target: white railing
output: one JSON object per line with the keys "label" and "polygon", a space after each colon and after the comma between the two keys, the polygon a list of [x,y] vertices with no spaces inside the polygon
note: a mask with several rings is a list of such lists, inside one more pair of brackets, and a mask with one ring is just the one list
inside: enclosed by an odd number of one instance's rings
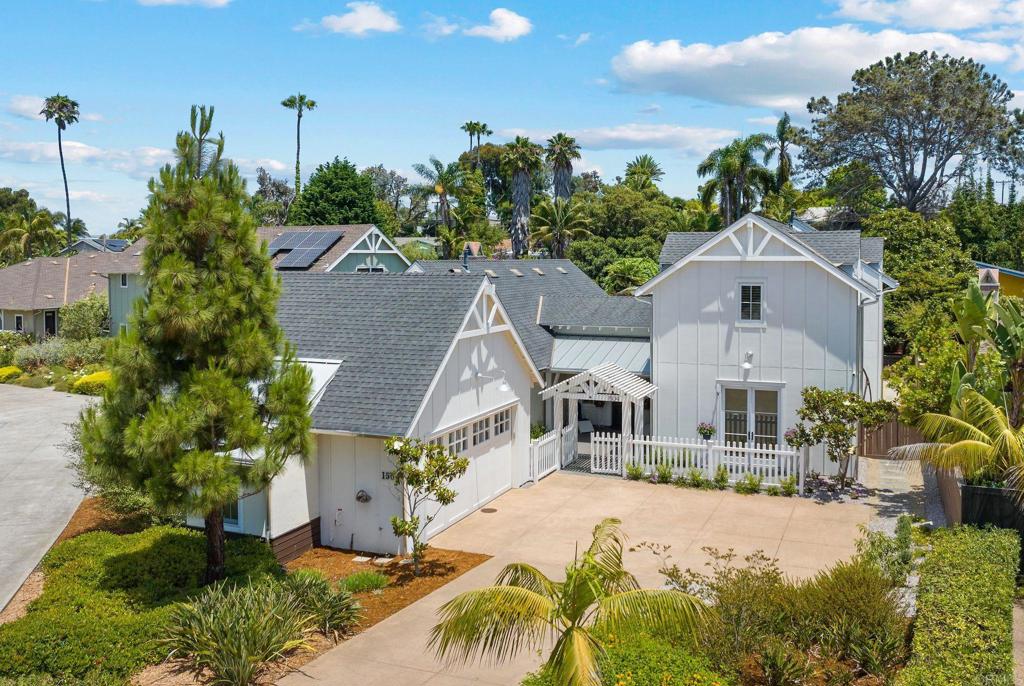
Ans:
{"label": "white railing", "polygon": [[800,450],[777,445],[737,443],[698,439],[640,436],[630,438],[628,449],[624,448],[621,434],[595,433],[592,438],[592,451],[591,468],[593,472],[625,475],[627,465],[639,465],[645,475],[654,475],[659,465],[668,465],[674,477],[690,475],[691,470],[698,470],[704,479],[712,480],[722,467],[731,485],[748,474],[761,478],[762,486],[781,485],[784,479],[795,477],[802,493],[805,473],[804,456]]}
{"label": "white railing", "polygon": [[530,442],[531,475],[535,482],[557,469],[559,465],[558,444],[558,431],[551,431]]}

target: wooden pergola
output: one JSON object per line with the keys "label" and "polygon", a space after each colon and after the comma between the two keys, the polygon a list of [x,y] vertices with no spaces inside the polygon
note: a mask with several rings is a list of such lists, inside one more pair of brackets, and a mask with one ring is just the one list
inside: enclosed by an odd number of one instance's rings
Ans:
{"label": "wooden pergola", "polygon": [[[622,449],[625,455],[630,450],[633,435],[643,435],[643,402],[656,392],[658,386],[610,361],[583,372],[541,391],[541,399],[554,398],[554,422],[557,435],[561,440],[564,426],[575,427],[578,420],[578,400],[617,402],[622,403]],[[568,418],[564,417],[562,400],[570,400]],[[559,454],[563,454],[560,445]]]}

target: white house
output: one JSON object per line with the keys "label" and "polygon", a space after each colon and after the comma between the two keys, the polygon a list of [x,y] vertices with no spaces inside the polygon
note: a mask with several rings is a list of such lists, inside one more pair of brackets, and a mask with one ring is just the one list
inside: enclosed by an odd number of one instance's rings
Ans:
{"label": "white house", "polygon": [[[898,285],[882,272],[882,239],[862,237],[857,230],[817,231],[748,214],[720,232],[669,234],[661,254],[662,272],[635,292],[638,297],[649,296],[653,305],[651,381],[658,389],[653,401],[652,434],[660,436],[693,437],[699,421],[715,424],[719,441],[781,445],[783,431],[795,424],[803,387],[841,388],[878,400],[881,396],[883,294]],[[812,457],[811,469],[829,472],[819,449]]]}
{"label": "white house", "polygon": [[[469,471],[453,485],[459,496],[453,504],[439,510],[427,533],[436,534],[505,491],[530,480],[530,389],[542,379],[487,277],[453,279],[447,276],[384,274],[284,273],[278,317],[287,337],[315,376],[312,420],[317,454],[307,465],[295,461],[263,491],[243,498],[226,512],[226,530],[269,538],[280,559],[288,559],[316,544],[387,554],[404,552],[404,542],[393,535],[389,519],[401,514],[403,505],[391,480],[392,462],[383,445],[390,435],[437,440],[470,459]],[[193,518],[188,523],[201,527],[201,520]]]}

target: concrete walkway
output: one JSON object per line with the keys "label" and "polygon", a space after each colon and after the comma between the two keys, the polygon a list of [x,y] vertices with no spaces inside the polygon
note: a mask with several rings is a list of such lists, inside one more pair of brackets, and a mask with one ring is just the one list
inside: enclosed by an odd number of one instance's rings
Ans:
{"label": "concrete walkway", "polygon": [[[337,646],[278,683],[288,686],[328,684],[453,686],[474,683],[513,686],[541,661],[538,655],[527,655],[505,665],[474,665],[448,670],[426,651],[426,642],[439,606],[461,592],[491,584],[502,567],[510,561],[528,561],[551,576],[559,576],[578,548],[589,545],[591,529],[605,516],[619,517],[632,545],[645,540],[671,545],[672,563],[701,570],[708,557],[701,547],[733,548],[739,557],[760,550],[779,559],[780,567],[789,575],[805,577],[853,554],[860,526],[868,524],[882,508],[880,504],[863,501],[821,504],[807,499],[740,495],[730,492],[706,492],[604,477],[557,472],[529,489],[513,489],[436,537],[431,544],[444,548],[484,552],[494,558],[363,633]],[[627,552],[626,565],[646,587],[663,584],[656,560],[648,552]]]}
{"label": "concrete walkway", "polygon": [[67,438],[67,424],[74,421],[89,398],[45,389],[30,389],[9,385],[0,385],[0,475],[0,608],[4,607],[61,532],[82,499],[82,493],[73,486],[73,473],[66,468],[67,458],[60,446]]}

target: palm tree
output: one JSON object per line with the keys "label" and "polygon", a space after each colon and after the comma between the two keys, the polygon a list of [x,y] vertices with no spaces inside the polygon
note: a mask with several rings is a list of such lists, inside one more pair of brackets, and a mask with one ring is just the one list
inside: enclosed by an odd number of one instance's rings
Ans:
{"label": "palm tree", "polygon": [[792,178],[793,164],[790,149],[799,133],[797,128],[792,126],[790,115],[784,112],[783,116],[777,121],[775,135],[768,135],[766,141],[769,146],[764,155],[764,164],[770,164],[773,158],[777,157],[778,161],[775,173],[775,189],[777,193]]}
{"label": "palm tree", "polygon": [[426,196],[437,195],[437,214],[441,223],[450,228],[452,224],[450,197],[462,182],[464,171],[457,161],[446,165],[431,155],[429,162],[430,166],[421,163],[413,164],[414,170],[428,182],[418,187]]}
{"label": "palm tree", "polygon": [[45,211],[37,211],[32,216],[12,215],[6,221],[0,234],[0,254],[5,262],[9,264],[33,257],[55,254],[64,246],[66,235],[54,223],[52,215]]}
{"label": "palm tree", "polygon": [[697,172],[700,177],[712,177],[701,188],[701,200],[709,207],[711,199],[717,195],[719,199],[719,209],[726,224],[730,224],[756,206],[758,198],[774,185],[773,174],[756,159],[767,153],[769,138],[767,134],[754,134],[745,138],[738,138],[726,146],[714,150],[698,165]]}
{"label": "palm tree", "polygon": [[571,194],[572,162],[581,159],[580,147],[574,138],[560,132],[548,139],[545,156],[548,163],[553,167],[553,194],[556,199],[568,199]]}
{"label": "palm tree", "polygon": [[462,232],[455,228],[444,226],[439,226],[436,231],[436,237],[438,241],[438,249],[441,255],[442,259],[449,259],[459,256],[465,243],[465,237]]}
{"label": "palm tree", "polygon": [[564,580],[554,581],[526,562],[507,565],[500,573],[494,585],[460,594],[439,609],[439,623],[433,628],[429,644],[438,656],[454,663],[467,663],[476,658],[490,658],[499,663],[523,652],[543,650],[549,637],[555,643],[542,669],[549,674],[555,686],[600,686],[598,659],[603,653],[602,637],[614,634],[627,636],[632,632],[643,631],[658,635],[696,634],[706,617],[705,605],[694,596],[672,589],[641,589],[635,577],[624,569],[622,561],[624,538],[617,519],[606,519],[593,529],[593,540],[588,549],[566,567]]}
{"label": "palm tree", "polygon": [[529,223],[532,186],[532,175],[541,167],[542,147],[530,141],[528,137],[517,136],[512,143],[507,144],[501,161],[512,176],[512,192],[513,210],[511,235],[514,257],[520,257],[526,253],[529,235]]}
{"label": "palm tree", "polygon": [[476,132],[477,142],[477,168],[480,168],[481,164],[481,154],[480,150],[481,142],[481,137],[484,136],[489,137],[494,133],[492,129],[491,130],[485,122],[476,122],[477,126]]}
{"label": "palm tree", "polygon": [[589,220],[582,212],[577,202],[557,197],[539,204],[530,218],[534,229],[532,238],[533,244],[546,246],[553,258],[564,259],[565,251],[570,241],[582,239],[592,235],[588,228]]}
{"label": "palm tree", "polygon": [[40,113],[48,121],[53,121],[57,124],[58,136],[58,149],[65,193],[66,207],[66,219],[67,245],[71,244],[73,240],[72,223],[70,208],[70,198],[62,144],[62,133],[69,126],[78,122],[79,116],[79,104],[67,96],[59,94],[47,97]]}
{"label": "palm tree", "polygon": [[295,198],[299,196],[301,189],[300,160],[301,142],[301,121],[304,111],[311,111],[317,107],[317,102],[301,93],[289,96],[285,99],[281,101],[281,105],[288,109],[295,110],[297,114],[296,135],[295,193]]}
{"label": "palm tree", "polygon": [[1024,503],[1024,428],[1015,428],[1008,418],[1005,408],[995,404],[972,388],[963,386],[955,399],[949,414],[926,413],[915,422],[927,442],[894,448],[891,452],[896,458],[917,459],[938,469],[947,470],[959,468],[966,478],[981,476],[997,479],[1005,479],[1008,487],[1015,492],[1018,502]]}
{"label": "palm tree", "polygon": [[466,122],[459,128],[468,134],[469,138],[469,147],[466,152],[472,152],[474,145],[474,138],[482,125],[480,122],[470,120]]}
{"label": "palm tree", "polygon": [[625,172],[625,183],[635,190],[643,190],[652,187],[654,183],[661,180],[664,176],[664,171],[651,155],[642,154],[627,164]]}

